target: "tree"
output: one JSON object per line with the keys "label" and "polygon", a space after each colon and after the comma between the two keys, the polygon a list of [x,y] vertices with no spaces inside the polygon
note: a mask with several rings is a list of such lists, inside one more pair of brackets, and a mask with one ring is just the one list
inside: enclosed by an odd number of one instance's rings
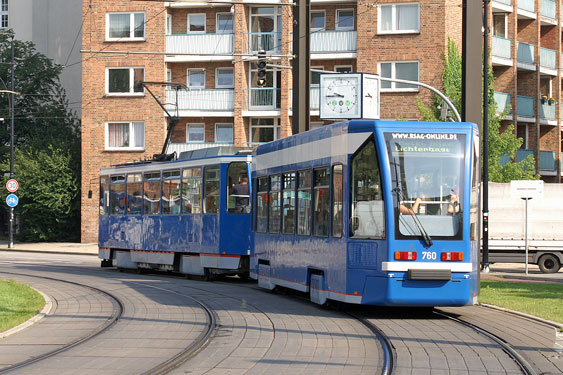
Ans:
{"label": "tree", "polygon": [[[75,114],[69,109],[66,94],[59,80],[59,76],[63,68],[36,51],[33,43],[14,40],[15,70],[15,91],[20,94],[14,97],[14,132],[15,160],[14,174],[20,185],[17,195],[21,200],[15,211],[20,217],[22,232],[18,239],[27,240],[62,240],[79,239],[79,196],[77,188],[80,174],[80,132],[79,121]],[[6,126],[0,128],[0,161],[3,172],[9,171],[10,115],[10,105],[11,95],[0,93],[0,117],[5,118]],[[14,32],[8,31],[0,34],[0,89],[11,89],[11,43]],[[5,200],[6,190],[2,189],[1,197]],[[7,213],[7,205],[2,205],[2,212]]]}
{"label": "tree", "polygon": [[[513,124],[508,125],[505,130],[501,132],[501,119],[505,118],[510,109],[508,107],[503,114],[497,114],[493,86],[494,76],[489,68],[488,119],[489,129],[489,154],[488,158],[489,168],[489,181],[494,182],[508,182],[512,180],[531,179],[536,179],[540,178],[535,173],[535,164],[533,156],[529,155],[526,159],[516,162],[516,153],[522,144],[523,140],[515,136],[515,129]],[[445,95],[450,99],[458,111],[461,112],[461,95],[462,65],[461,56],[457,47],[452,40],[448,40],[448,50],[444,54],[444,71],[442,75]],[[421,100],[417,100],[417,106],[425,121],[439,121],[442,113],[442,106],[446,104],[436,95],[433,108],[426,107]],[[506,158],[511,159],[508,163]]]}

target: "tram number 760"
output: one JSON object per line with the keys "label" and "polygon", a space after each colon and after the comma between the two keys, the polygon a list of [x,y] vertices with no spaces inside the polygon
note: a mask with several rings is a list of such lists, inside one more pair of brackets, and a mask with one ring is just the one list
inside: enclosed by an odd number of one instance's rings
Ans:
{"label": "tram number 760", "polygon": [[437,258],[437,253],[435,252],[422,252],[422,259],[425,260],[436,260]]}

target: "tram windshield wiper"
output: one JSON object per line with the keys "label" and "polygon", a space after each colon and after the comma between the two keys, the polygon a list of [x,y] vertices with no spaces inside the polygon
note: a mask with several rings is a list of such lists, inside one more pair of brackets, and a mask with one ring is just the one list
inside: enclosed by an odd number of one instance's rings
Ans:
{"label": "tram windshield wiper", "polygon": [[[427,247],[433,246],[433,242],[430,236],[425,229],[415,212],[411,210],[412,212],[410,216],[412,216],[413,220],[423,239]],[[400,209],[401,201],[408,201],[407,197],[406,197],[399,186],[392,190],[397,194],[397,214],[400,214]]]}

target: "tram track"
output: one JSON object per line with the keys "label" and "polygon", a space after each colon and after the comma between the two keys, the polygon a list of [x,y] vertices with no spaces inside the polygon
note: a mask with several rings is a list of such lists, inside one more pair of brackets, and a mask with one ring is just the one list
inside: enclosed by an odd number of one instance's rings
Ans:
{"label": "tram track", "polygon": [[111,301],[114,307],[113,312],[106,322],[90,333],[59,348],[39,355],[24,361],[11,365],[0,370],[0,374],[3,374],[18,370],[28,366],[63,353],[98,336],[107,331],[116,324],[123,314],[124,310],[124,306],[121,300],[116,296],[101,289],[85,284],[72,281],[37,275],[25,274],[4,271],[0,271],[0,274],[28,277],[65,283],[88,289],[105,296]]}

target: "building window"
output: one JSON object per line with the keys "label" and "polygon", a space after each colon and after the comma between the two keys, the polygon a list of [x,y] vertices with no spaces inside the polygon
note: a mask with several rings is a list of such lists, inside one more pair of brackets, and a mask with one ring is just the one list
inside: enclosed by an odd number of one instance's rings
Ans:
{"label": "building window", "polygon": [[337,9],[336,12],[336,29],[339,30],[353,30],[354,28],[354,10],[352,9]]}
{"label": "building window", "polygon": [[311,30],[325,30],[326,28],[326,14],[324,10],[319,10],[317,11],[311,11],[311,17],[310,26]]}
{"label": "building window", "polygon": [[338,73],[351,73],[353,68],[351,65],[344,65],[340,66],[336,66],[334,67],[334,71]]}
{"label": "building window", "polygon": [[503,13],[499,13],[501,14],[493,14],[493,35],[498,37],[507,38],[507,15]]}
{"label": "building window", "polygon": [[105,146],[106,150],[144,150],[145,144],[145,127],[144,122],[106,122],[105,137]]}
{"label": "building window", "polygon": [[188,28],[187,32],[190,33],[205,33],[206,31],[206,15],[204,14],[188,14]]}
{"label": "building window", "polygon": [[232,68],[217,68],[216,71],[216,82],[215,84],[216,88],[233,88],[234,86],[234,69]]}
{"label": "building window", "polygon": [[144,80],[144,68],[107,68],[106,73],[106,93],[112,95],[120,95],[124,94],[129,95],[136,95],[145,93],[142,84]]}
{"label": "building window", "polygon": [[205,88],[205,70],[203,69],[188,69],[187,80],[187,86],[191,88]]}
{"label": "building window", "polygon": [[219,123],[215,125],[215,142],[220,143],[233,143],[233,124],[221,124]]}
{"label": "building window", "polygon": [[107,13],[107,20],[106,39],[112,41],[123,40],[121,41],[138,40],[144,40],[145,36],[145,13],[140,12],[138,13]]}
{"label": "building window", "polygon": [[172,34],[172,23],[173,19],[172,18],[172,14],[167,14],[166,32],[168,36]]}
{"label": "building window", "polygon": [[250,143],[260,143],[269,142],[280,138],[279,118],[252,118],[251,120]]}
{"label": "building window", "polygon": [[311,67],[310,76],[310,85],[313,86],[318,87],[320,84],[320,72],[312,71],[313,69],[320,70],[324,70],[324,67],[322,66],[313,66]]}
{"label": "building window", "polygon": [[[415,81],[419,80],[419,62],[387,62],[385,63],[379,63],[379,70],[381,77]],[[385,81],[381,81],[381,91],[419,91],[418,86],[409,84]]]}
{"label": "building window", "polygon": [[216,33],[233,33],[234,31],[233,14],[229,13],[217,13],[216,29]]}
{"label": "building window", "polygon": [[8,27],[8,0],[2,0],[1,2],[0,15],[0,28],[3,29],[9,28]]}
{"label": "building window", "polygon": [[250,46],[252,51],[258,51],[263,50],[272,53],[279,52],[281,49],[281,31],[282,27],[281,22],[281,7],[275,7],[255,7],[251,8],[250,23]]}
{"label": "building window", "polygon": [[205,128],[204,124],[191,124],[187,126],[186,133],[186,138],[187,142],[204,142],[205,140]]}
{"label": "building window", "polygon": [[420,32],[420,8],[419,3],[403,3],[401,4],[383,4],[379,6],[378,33],[416,33]]}

